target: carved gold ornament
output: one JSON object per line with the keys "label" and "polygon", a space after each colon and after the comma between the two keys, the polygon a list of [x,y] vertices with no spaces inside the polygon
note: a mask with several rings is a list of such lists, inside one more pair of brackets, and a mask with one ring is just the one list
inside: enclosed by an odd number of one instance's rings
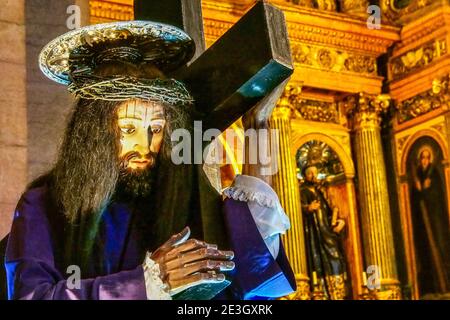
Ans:
{"label": "carved gold ornament", "polygon": [[447,54],[447,44],[445,39],[441,39],[430,42],[419,48],[410,51],[402,55],[391,60],[390,64],[391,78],[394,80],[403,77],[416,70],[424,67],[435,61],[437,59]]}
{"label": "carved gold ornament", "polygon": [[328,287],[331,301],[332,300],[343,300],[346,296],[346,294],[345,279],[343,274],[339,275],[337,275],[327,276]]}
{"label": "carved gold ornament", "polygon": [[407,20],[409,16],[426,7],[433,4],[439,2],[435,0],[380,0],[380,5],[384,16],[391,22],[398,23]]}
{"label": "carved gold ornament", "polygon": [[305,120],[311,121],[324,122],[339,123],[339,114],[337,104],[334,102],[321,101],[298,98],[294,100],[293,106],[295,110],[295,117]]}
{"label": "carved gold ornament", "polygon": [[419,94],[409,99],[404,100],[396,105],[398,122],[401,123],[408,121],[437,109],[448,110],[449,108],[450,96],[449,87],[449,78],[447,76],[440,79],[433,80],[431,89],[425,92]]}
{"label": "carved gold ornament", "polygon": [[349,13],[362,13],[366,14],[367,8],[369,4],[367,0],[340,0],[340,4],[342,12]]}
{"label": "carved gold ornament", "polygon": [[295,292],[291,294],[280,299],[281,300],[310,300],[311,298],[311,294],[310,290],[309,279],[306,277],[296,276],[296,282],[297,288]]}
{"label": "carved gold ornament", "polygon": [[337,9],[335,0],[316,0],[317,6],[318,9],[328,11],[336,11],[336,9]]}
{"label": "carved gold ornament", "polygon": [[296,5],[307,7],[314,8],[314,1],[312,0],[287,0],[285,1],[290,2]]}
{"label": "carved gold ornament", "polygon": [[294,61],[297,65],[303,65],[313,67],[318,69],[335,71],[338,72],[349,72],[361,74],[373,75],[377,75],[377,68],[376,59],[371,56],[356,54],[340,50],[311,45],[302,43],[293,45],[292,49],[292,53]]}

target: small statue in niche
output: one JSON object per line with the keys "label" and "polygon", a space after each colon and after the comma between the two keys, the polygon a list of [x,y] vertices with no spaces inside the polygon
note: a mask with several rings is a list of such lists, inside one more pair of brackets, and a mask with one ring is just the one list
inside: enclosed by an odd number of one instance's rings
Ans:
{"label": "small statue in niche", "polygon": [[340,234],[343,230],[345,226],[345,221],[339,217],[339,211],[337,207],[332,205],[329,199],[325,184],[318,179],[318,168],[313,165],[309,165],[302,169],[305,180],[300,189],[302,210],[305,232],[305,239],[307,251],[308,265],[310,276],[312,280],[314,289],[319,288],[323,293],[326,299],[335,300],[345,299],[346,295],[346,283],[347,279],[345,258],[343,252],[340,239]]}

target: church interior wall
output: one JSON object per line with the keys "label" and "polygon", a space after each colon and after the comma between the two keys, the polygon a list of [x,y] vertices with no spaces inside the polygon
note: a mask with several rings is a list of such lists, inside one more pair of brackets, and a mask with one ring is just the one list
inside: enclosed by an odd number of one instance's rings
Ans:
{"label": "church interior wall", "polygon": [[67,9],[72,5],[77,5],[85,11],[80,14],[82,24],[88,24],[87,1],[71,0],[41,0],[39,1],[27,1],[25,10],[26,20],[26,41],[27,75],[26,80],[27,86],[27,102],[28,152],[28,165],[27,180],[31,181],[48,170],[53,163],[66,125],[66,121],[74,101],[71,96],[67,94],[66,88],[47,79],[40,70],[37,62],[39,53],[44,45],[59,35],[68,31]]}

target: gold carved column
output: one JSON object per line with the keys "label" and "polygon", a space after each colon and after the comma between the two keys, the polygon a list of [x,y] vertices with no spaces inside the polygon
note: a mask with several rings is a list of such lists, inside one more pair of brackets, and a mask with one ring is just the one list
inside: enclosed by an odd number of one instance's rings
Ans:
{"label": "gold carved column", "polygon": [[300,202],[299,189],[296,174],[296,163],[290,147],[291,141],[291,129],[290,125],[291,113],[291,107],[289,103],[288,97],[284,95],[277,106],[273,111],[269,124],[271,129],[278,129],[279,147],[277,158],[278,164],[278,171],[273,177],[272,183],[275,190],[286,213],[290,217],[291,228],[283,238],[283,242],[288,257],[296,277],[297,289],[296,293],[289,296],[289,299],[302,300],[306,300],[310,299],[309,277],[307,275],[307,269],[303,225]]}
{"label": "gold carved column", "polygon": [[358,182],[361,213],[362,230],[366,263],[366,267],[373,265],[377,268],[381,287],[374,292],[377,299],[384,299],[395,300],[401,298],[400,285],[397,276],[394,245],[385,165],[383,154],[380,130],[381,114],[389,108],[389,100],[381,96],[369,96],[361,93],[358,98],[352,100],[348,106],[353,122],[355,134],[355,149],[357,164]]}

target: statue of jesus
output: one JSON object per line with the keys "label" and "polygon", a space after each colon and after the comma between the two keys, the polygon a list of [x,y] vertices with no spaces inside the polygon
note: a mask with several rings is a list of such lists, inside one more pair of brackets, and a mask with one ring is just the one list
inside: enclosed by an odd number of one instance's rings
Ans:
{"label": "statue of jesus", "polygon": [[[166,77],[169,71],[186,63],[192,55],[192,40],[182,31],[174,27],[153,22],[133,21],[92,26],[73,31],[51,42],[41,53],[41,69],[53,80],[66,84],[77,99],[69,121],[56,163],[49,172],[32,182],[22,196],[16,208],[8,242],[5,262],[9,299],[172,299],[190,289],[230,283],[226,289],[212,293],[206,298],[227,299],[270,299],[290,294],[295,288],[295,281],[280,240],[280,234],[289,229],[289,222],[273,189],[258,178],[242,175],[221,195],[211,186],[200,165],[186,164],[176,165],[172,160],[172,145],[171,134],[175,129],[191,129],[194,100],[182,82]],[[80,280],[75,282],[70,270],[79,270]]]}

